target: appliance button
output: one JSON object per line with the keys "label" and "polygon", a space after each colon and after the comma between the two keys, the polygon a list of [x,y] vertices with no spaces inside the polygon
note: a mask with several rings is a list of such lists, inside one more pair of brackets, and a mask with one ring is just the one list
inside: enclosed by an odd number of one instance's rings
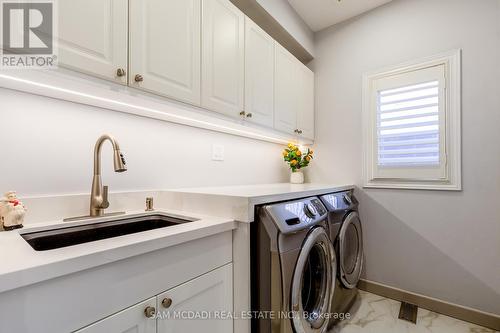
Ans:
{"label": "appliance button", "polygon": [[343,198],[344,202],[348,205],[352,205],[352,200],[348,193],[345,193],[343,196]]}
{"label": "appliance button", "polygon": [[320,215],[324,215],[326,212],[323,206],[320,201],[315,199],[316,200],[312,200],[313,205],[315,206],[317,210]]}
{"label": "appliance button", "polygon": [[316,207],[311,203],[309,203],[304,206],[304,211],[307,216],[311,218],[314,218],[318,213]]}

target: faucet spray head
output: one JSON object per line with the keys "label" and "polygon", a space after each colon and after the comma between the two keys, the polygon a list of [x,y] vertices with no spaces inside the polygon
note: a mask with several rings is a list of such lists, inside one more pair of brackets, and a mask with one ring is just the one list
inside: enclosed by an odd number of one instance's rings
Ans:
{"label": "faucet spray head", "polygon": [[123,172],[127,171],[126,161],[125,160],[124,156],[119,149],[118,150],[114,150],[114,166],[115,172]]}

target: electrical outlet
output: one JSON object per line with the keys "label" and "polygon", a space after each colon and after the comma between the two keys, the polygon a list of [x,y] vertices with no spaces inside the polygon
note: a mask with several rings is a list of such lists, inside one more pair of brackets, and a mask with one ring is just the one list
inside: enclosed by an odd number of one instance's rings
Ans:
{"label": "electrical outlet", "polygon": [[225,146],[221,145],[214,144],[212,147],[212,160],[217,161],[224,161],[224,147]]}

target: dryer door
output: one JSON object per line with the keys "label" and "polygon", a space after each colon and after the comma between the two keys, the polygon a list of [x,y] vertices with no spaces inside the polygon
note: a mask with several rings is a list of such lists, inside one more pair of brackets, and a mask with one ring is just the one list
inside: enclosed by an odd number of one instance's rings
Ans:
{"label": "dryer door", "polygon": [[328,319],[333,292],[335,287],[336,263],[335,251],[324,227],[316,227],[309,233],[305,239],[297,261],[293,277],[291,295],[291,308],[293,312],[293,325],[296,333],[317,333],[325,331],[328,324]]}
{"label": "dryer door", "polygon": [[340,278],[345,287],[352,289],[356,286],[360,278],[363,265],[363,247],[361,223],[357,212],[350,212],[343,222],[338,236],[339,254]]}

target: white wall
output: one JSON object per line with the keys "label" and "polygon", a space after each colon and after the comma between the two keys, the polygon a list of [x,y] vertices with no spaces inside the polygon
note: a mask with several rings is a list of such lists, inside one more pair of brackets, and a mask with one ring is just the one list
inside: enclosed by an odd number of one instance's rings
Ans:
{"label": "white wall", "polygon": [[457,48],[463,49],[463,131],[463,192],[368,189],[358,191],[365,236],[366,269],[365,277],[370,280],[493,313],[500,314],[500,85],[500,0],[399,0],[341,24],[324,30],[316,35],[316,58],[313,64],[316,75],[317,129],[317,157],[310,173],[315,181],[352,182],[361,185],[362,142],[361,137],[361,101],[362,73]]}
{"label": "white wall", "polygon": [[[111,133],[116,137],[127,160],[128,171],[120,174],[113,173],[111,147],[108,142],[103,149],[102,163],[104,184],[110,186],[110,191],[144,190],[183,187],[282,182],[287,180],[288,174],[281,157],[280,145],[145,118],[0,88],[0,138],[2,155],[0,165],[0,194],[8,190],[17,190],[21,197],[75,193],[90,193],[93,163],[93,148],[96,140],[102,133]],[[212,161],[212,144],[222,144],[225,148],[225,161]]]}
{"label": "white wall", "polygon": [[287,0],[256,0],[259,4],[285,28],[313,57],[315,55],[314,44],[314,35],[312,31],[292,7]]}

